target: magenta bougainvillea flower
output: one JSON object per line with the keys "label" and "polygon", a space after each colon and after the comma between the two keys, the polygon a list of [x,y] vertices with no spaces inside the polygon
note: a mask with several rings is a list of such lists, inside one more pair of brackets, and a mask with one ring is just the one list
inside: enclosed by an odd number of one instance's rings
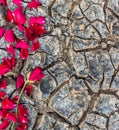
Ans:
{"label": "magenta bougainvillea flower", "polygon": [[4,59],[3,58],[2,64],[0,66],[0,75],[2,75],[10,70],[12,70],[15,64],[15,59],[12,57]]}
{"label": "magenta bougainvillea flower", "polygon": [[41,67],[37,67],[35,68],[31,71],[29,75],[28,80],[33,82],[37,82],[42,78],[44,77],[44,73],[43,75]]}
{"label": "magenta bougainvillea flower", "polygon": [[8,127],[10,123],[8,120],[4,119],[1,123],[0,125],[0,129],[2,130],[6,130],[7,126]]}
{"label": "magenta bougainvillea flower", "polygon": [[6,6],[6,0],[0,0],[0,4],[1,2],[3,6]]}
{"label": "magenta bougainvillea flower", "polygon": [[1,80],[0,81],[0,89],[2,89],[6,88],[7,84],[5,79]]}
{"label": "magenta bougainvillea flower", "polygon": [[12,30],[8,29],[7,31],[6,29],[5,36],[5,40],[8,42],[14,42],[15,41],[14,34]]}
{"label": "magenta bougainvillea flower", "polygon": [[6,46],[6,48],[7,52],[9,52],[12,56],[16,55],[14,53],[14,49],[12,44],[10,44]]}
{"label": "magenta bougainvillea flower", "polygon": [[39,24],[43,26],[45,22],[44,18],[41,16],[35,17],[31,16],[29,20],[29,25],[35,24],[35,23]]}
{"label": "magenta bougainvillea flower", "polygon": [[0,27],[0,38],[3,36],[4,32],[4,28],[2,27]]}
{"label": "magenta bougainvillea flower", "polygon": [[0,99],[4,97],[6,94],[5,92],[0,92]]}
{"label": "magenta bougainvillea flower", "polygon": [[12,0],[12,3],[18,6],[21,5],[22,1],[23,0]]}
{"label": "magenta bougainvillea flower", "polygon": [[22,49],[20,48],[24,49],[28,49],[28,44],[23,40],[19,40],[16,44],[16,46],[14,47],[18,48]]}
{"label": "magenta bougainvillea flower", "polygon": [[28,55],[28,50],[26,49],[21,49],[20,54],[20,58],[23,60],[27,59]]}
{"label": "magenta bougainvillea flower", "polygon": [[22,123],[23,124],[18,125],[15,130],[26,130],[27,127],[26,124]]}
{"label": "magenta bougainvillea flower", "polygon": [[14,19],[13,16],[12,12],[9,8],[6,12],[6,13],[5,17],[7,22],[13,22]]}
{"label": "magenta bougainvillea flower", "polygon": [[16,117],[14,113],[12,112],[8,112],[6,116],[7,119],[13,122],[16,122]]}
{"label": "magenta bougainvillea flower", "polygon": [[16,8],[13,12],[14,20],[16,24],[24,24],[26,21],[26,19],[23,13],[22,12],[22,7],[20,6]]}
{"label": "magenta bougainvillea flower", "polygon": [[31,47],[31,51],[37,51],[35,50],[39,49],[40,45],[38,41],[33,41]]}
{"label": "magenta bougainvillea flower", "polygon": [[11,100],[10,101],[7,97],[3,99],[2,102],[2,109],[12,109],[16,106],[15,105]]}
{"label": "magenta bougainvillea flower", "polygon": [[25,29],[25,33],[26,37],[29,41],[33,41],[34,40],[40,35],[44,34],[45,30],[44,31],[44,27],[43,27],[38,24],[32,24],[30,27]]}
{"label": "magenta bougainvillea flower", "polygon": [[21,88],[24,84],[24,76],[20,74],[19,73],[16,79],[16,88]]}
{"label": "magenta bougainvillea flower", "polygon": [[28,3],[28,8],[30,9],[31,8],[35,8],[36,9],[41,3],[37,0],[30,0],[32,1]]}
{"label": "magenta bougainvillea flower", "polygon": [[30,96],[31,93],[33,88],[31,85],[29,85],[25,87],[24,92],[27,96]]}

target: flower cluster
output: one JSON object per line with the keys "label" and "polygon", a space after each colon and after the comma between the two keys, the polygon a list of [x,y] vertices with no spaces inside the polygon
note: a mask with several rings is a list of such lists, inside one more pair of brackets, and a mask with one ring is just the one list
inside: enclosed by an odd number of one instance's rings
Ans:
{"label": "flower cluster", "polygon": [[[0,77],[9,71],[12,71],[15,66],[17,62],[16,51],[17,49],[19,52],[19,57],[23,60],[27,59],[30,52],[32,52],[38,50],[40,46],[40,44],[37,39],[40,35],[43,35],[45,31],[44,26],[45,21],[43,17],[41,16],[32,16],[28,18],[26,18],[23,12],[22,4],[22,0],[11,0],[12,4],[14,4],[16,8],[12,11],[8,6],[7,0],[0,0],[0,4],[2,5],[5,10],[5,14],[4,14],[6,22],[11,26],[9,28],[4,26],[0,27],[0,38],[4,37],[4,39],[6,44],[5,50],[9,53],[10,57],[4,58],[2,60],[0,66]],[[44,73],[43,75],[42,70],[39,66],[37,67],[36,67],[27,74],[27,76],[21,75],[23,74],[18,74],[16,78],[15,77],[16,85],[16,89],[18,90],[19,94],[11,97],[10,98],[8,94],[6,94],[5,90],[7,86],[7,83],[5,79],[1,79],[0,82],[0,100],[1,104],[0,109],[0,120],[1,118],[0,125],[0,130],[4,130],[8,128],[12,130],[25,130],[27,129],[28,117],[28,112],[26,108],[21,104],[20,105],[20,101],[22,94],[27,94],[25,95],[30,96],[33,88],[33,84],[37,82],[42,78],[44,77]],[[30,10],[34,9],[38,9],[36,8],[42,4],[37,0],[30,0],[32,1],[28,2],[26,8],[30,9]],[[19,38],[15,35],[13,27],[16,27],[20,33],[21,32],[24,36],[24,38]]]}

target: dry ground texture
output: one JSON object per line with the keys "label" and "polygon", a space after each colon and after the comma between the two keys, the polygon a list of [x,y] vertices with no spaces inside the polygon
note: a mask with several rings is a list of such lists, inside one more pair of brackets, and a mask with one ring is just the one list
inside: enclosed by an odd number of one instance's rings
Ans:
{"label": "dry ground texture", "polygon": [[[29,14],[40,14],[44,16],[46,20],[46,26],[45,24],[46,31],[45,35],[39,38],[39,41],[41,45],[40,49],[35,53],[30,55],[27,61],[23,62],[19,61],[16,71],[18,66],[22,68],[20,71],[24,73],[28,69],[33,68],[38,65],[42,67],[46,76],[36,85],[36,89],[34,90],[31,99],[23,95],[22,99],[28,109],[30,113],[30,120],[28,130],[119,130],[119,0],[40,0],[43,6],[38,8],[39,9],[30,12],[25,12]],[[13,92],[14,85],[14,81],[11,82],[11,78],[9,78],[9,91]],[[7,55],[2,49],[1,54]]]}

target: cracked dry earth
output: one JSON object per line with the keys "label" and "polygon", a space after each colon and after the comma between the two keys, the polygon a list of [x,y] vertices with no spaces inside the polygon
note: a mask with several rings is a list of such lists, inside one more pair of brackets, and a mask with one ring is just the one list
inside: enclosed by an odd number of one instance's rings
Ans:
{"label": "cracked dry earth", "polygon": [[[30,113],[30,121],[28,130],[119,130],[119,0],[40,0],[43,6],[38,8],[37,12],[45,17],[46,21],[46,34],[38,39],[41,45],[40,50],[35,53],[30,55],[28,61],[29,62],[25,61],[22,65],[21,71],[23,72],[31,67],[33,68],[38,65],[42,67],[46,76],[40,81],[40,84],[37,83],[38,89],[34,90],[32,95],[32,99],[24,96],[22,98],[25,102],[28,109]],[[36,13],[35,11],[29,13]]]}

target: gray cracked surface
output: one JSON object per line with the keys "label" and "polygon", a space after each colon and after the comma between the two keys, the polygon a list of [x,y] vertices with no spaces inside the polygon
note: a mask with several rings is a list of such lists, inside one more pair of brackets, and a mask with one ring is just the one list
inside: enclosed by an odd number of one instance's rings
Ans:
{"label": "gray cracked surface", "polygon": [[30,55],[29,60],[29,64],[28,66],[33,68],[38,65],[42,66],[43,70],[46,75],[42,80],[38,86],[41,91],[38,96],[40,95],[40,98],[36,97],[35,107],[39,108],[38,110],[34,109],[32,114],[34,118],[32,126],[29,126],[29,130],[33,129],[34,130],[119,130],[119,23],[119,0],[41,0],[43,7],[38,7],[38,13],[43,15],[46,19],[46,35],[38,39],[41,45],[40,50],[34,54]]}

